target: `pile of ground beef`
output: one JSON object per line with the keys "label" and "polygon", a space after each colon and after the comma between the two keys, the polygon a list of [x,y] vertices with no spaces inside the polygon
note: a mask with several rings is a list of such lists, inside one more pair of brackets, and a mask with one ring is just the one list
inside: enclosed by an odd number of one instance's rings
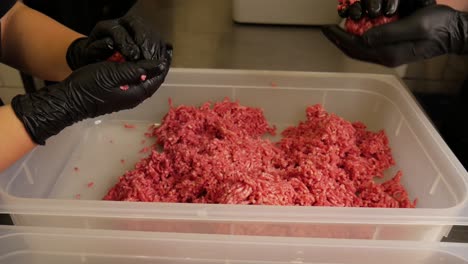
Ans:
{"label": "pile of ground beef", "polygon": [[126,172],[104,198],[104,200],[158,202],[282,205],[321,206],[374,207],[415,207],[416,201],[410,201],[406,189],[400,184],[401,172],[392,179],[382,184],[374,182],[374,178],[383,178],[383,171],[395,164],[384,131],[376,132],[367,131],[365,125],[359,122],[351,123],[333,114],[329,114],[319,104],[306,108],[307,120],[284,130],[280,142],[272,142],[262,137],[267,134],[275,134],[275,128],[269,125],[260,109],[243,106],[227,99],[214,105],[207,103],[199,107],[187,106],[171,107],[160,126],[152,128],[150,135],[158,139],[149,156],[138,162],[133,170]]}
{"label": "pile of ground beef", "polygon": [[[356,21],[349,18],[346,19],[345,26],[346,31],[352,34],[356,35],[361,36],[367,31],[371,28],[398,20],[398,14],[390,17],[383,16],[383,15],[376,18],[369,18],[366,14],[360,19]],[[350,6],[356,2],[360,2],[360,0],[338,0],[338,5],[337,7],[338,11],[346,9]]]}

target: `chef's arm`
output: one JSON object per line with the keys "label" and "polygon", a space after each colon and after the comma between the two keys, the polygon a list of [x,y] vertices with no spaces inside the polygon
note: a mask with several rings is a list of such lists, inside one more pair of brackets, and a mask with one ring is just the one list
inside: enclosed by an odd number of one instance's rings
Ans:
{"label": "chef's arm", "polygon": [[26,130],[24,126],[21,122],[16,116],[10,105],[0,107],[0,129],[1,133],[0,140],[0,172],[4,170],[10,166],[24,155],[33,149],[36,145],[31,139]]}
{"label": "chef's arm", "polygon": [[71,72],[66,60],[66,53],[69,46],[74,40],[83,36],[48,17],[26,6],[18,1],[1,20],[1,55],[2,53],[1,61],[9,65],[22,71],[46,80],[55,81],[60,81],[67,77]]}

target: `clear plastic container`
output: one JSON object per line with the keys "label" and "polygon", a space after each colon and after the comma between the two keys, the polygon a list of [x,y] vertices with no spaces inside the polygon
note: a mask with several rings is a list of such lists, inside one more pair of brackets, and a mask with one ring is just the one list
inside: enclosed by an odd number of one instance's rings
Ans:
{"label": "clear plastic container", "polygon": [[214,235],[206,235],[118,231],[46,229],[38,228],[22,228],[0,227],[0,263],[17,264],[59,264],[68,263],[125,264],[130,263],[137,264],[162,263],[180,264],[203,263],[244,263],[312,263],[373,264],[377,263],[386,264],[398,263],[403,264],[468,264],[468,244],[423,242],[348,240],[298,238],[284,238]]}
{"label": "clear plastic container", "polygon": [[[438,241],[448,232],[451,225],[468,225],[467,172],[449,149],[405,87],[396,77],[382,75],[286,72],[227,70],[172,69],[166,84],[150,99],[137,108],[78,123],[50,140],[45,147],[39,147],[0,175],[0,212],[12,214],[15,223],[21,225],[69,227],[170,232],[335,238]],[[330,111],[352,121],[361,120],[372,130],[386,129],[397,165],[388,171],[387,178],[400,169],[404,172],[402,180],[412,198],[419,198],[418,208],[412,209],[259,206],[117,202],[100,200],[126,170],[131,169],[135,162],[147,154],[138,151],[151,142],[141,143],[148,125],[160,121],[168,109],[168,97],[172,98],[175,104],[197,105],[208,100],[221,100],[227,96],[239,100],[242,104],[263,108],[266,117],[280,129],[304,119],[306,106],[321,102]],[[132,129],[123,128],[125,123],[135,125]]]}

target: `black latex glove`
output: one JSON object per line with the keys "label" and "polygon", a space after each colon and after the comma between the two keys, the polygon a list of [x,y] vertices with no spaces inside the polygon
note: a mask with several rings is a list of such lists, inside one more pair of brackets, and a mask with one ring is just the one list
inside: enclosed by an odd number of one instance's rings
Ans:
{"label": "black latex glove", "polygon": [[127,61],[135,61],[143,59],[156,59],[164,54],[166,46],[159,34],[150,30],[143,22],[141,18],[134,16],[126,16],[118,19],[102,21],[97,24],[91,32],[88,38],[80,38],[71,43],[67,51],[66,57],[68,64],[72,70],[74,70],[88,64],[106,60],[117,51],[121,53]]}
{"label": "black latex glove", "polygon": [[[153,60],[144,60],[136,62],[126,62],[122,63],[110,62],[103,62],[89,65],[76,70],[63,82],[43,88],[34,93],[14,97],[12,101],[12,107],[17,116],[23,123],[30,136],[35,143],[43,145],[46,139],[58,133],[66,127],[81,120],[135,107],[153,94],[164,81],[170,66],[171,57],[169,53],[166,58],[159,61]],[[140,76],[146,75],[146,79]]]}
{"label": "black latex glove", "polygon": [[354,20],[358,20],[364,16],[367,16],[371,18],[375,18],[383,15],[389,17],[394,15],[398,12],[399,15],[403,17],[408,15],[415,11],[415,10],[435,4],[437,2],[434,0],[361,0],[346,8],[339,9],[339,15],[344,18],[348,17]]}
{"label": "black latex glove", "polygon": [[370,29],[361,37],[355,36],[344,31],[336,25],[322,27],[323,33],[339,48],[346,54],[351,57],[357,59],[392,67],[449,53],[464,54],[468,53],[468,13],[459,12],[449,7],[441,5],[433,5],[417,10],[412,14],[397,21]]}

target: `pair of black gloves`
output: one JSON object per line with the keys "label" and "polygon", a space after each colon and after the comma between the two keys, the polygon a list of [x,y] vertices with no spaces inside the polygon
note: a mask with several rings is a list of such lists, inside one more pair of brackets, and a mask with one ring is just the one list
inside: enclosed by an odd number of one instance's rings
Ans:
{"label": "pair of black gloves", "polygon": [[[172,47],[157,34],[146,27],[139,17],[127,16],[119,19],[99,22],[88,37],[75,40],[68,48],[66,56],[67,63],[73,72],[68,78],[57,84],[45,87],[33,93],[14,97],[11,104],[16,115],[23,124],[31,138],[35,143],[43,145],[48,138],[58,133],[66,127],[87,118],[91,118],[121,110],[133,108],[154,94],[164,81],[170,67],[172,58]],[[119,62],[107,61],[116,51],[123,55],[124,61]]]}
{"label": "pair of black gloves", "polygon": [[468,13],[460,12],[443,5],[437,5],[435,0],[362,0],[355,3],[345,10],[340,10],[339,14],[349,19],[358,20],[363,16],[374,18],[382,15],[386,16],[399,15],[398,21],[373,28],[364,33],[362,37],[349,34],[336,25],[324,27],[322,31],[331,41],[347,55],[353,58],[392,67],[445,54],[468,54]]}

